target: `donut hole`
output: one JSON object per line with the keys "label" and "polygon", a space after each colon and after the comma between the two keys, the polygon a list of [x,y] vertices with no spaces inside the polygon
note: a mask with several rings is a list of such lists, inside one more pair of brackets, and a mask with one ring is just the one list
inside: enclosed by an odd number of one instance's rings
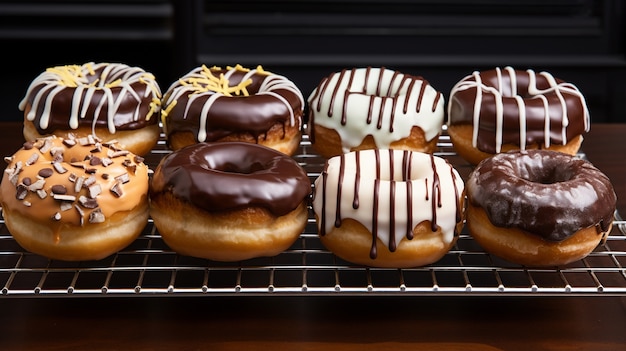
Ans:
{"label": "donut hole", "polygon": [[533,183],[543,184],[547,185],[565,182],[569,181],[574,177],[574,172],[571,167],[566,166],[568,165],[548,164],[544,164],[542,168],[537,166],[530,168],[528,173],[523,175],[522,178]]}
{"label": "donut hole", "polygon": [[216,170],[227,173],[242,174],[253,174],[262,171],[266,169],[265,165],[259,162],[256,162],[248,164],[237,163],[231,162],[227,162],[222,165],[215,168]]}

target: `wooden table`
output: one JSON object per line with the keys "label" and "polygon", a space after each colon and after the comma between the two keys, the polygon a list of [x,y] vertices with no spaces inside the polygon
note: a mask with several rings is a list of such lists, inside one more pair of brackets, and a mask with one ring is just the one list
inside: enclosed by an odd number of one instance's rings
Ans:
{"label": "wooden table", "polygon": [[[122,296],[79,296],[68,294],[52,297],[34,295],[22,297],[0,296],[0,349],[5,350],[231,350],[318,350],[548,350],[626,350],[626,296],[593,293],[588,296],[568,296],[562,293],[551,296],[498,296],[429,294],[424,296],[393,294],[385,296],[369,296],[363,293],[357,296],[304,294],[284,296],[279,294],[208,296],[172,296],[141,294]],[[583,150],[589,159],[612,179],[619,198],[618,210],[626,214],[626,125],[593,125],[584,142]],[[0,153],[9,155],[22,145],[20,123],[1,123],[0,128]]]}

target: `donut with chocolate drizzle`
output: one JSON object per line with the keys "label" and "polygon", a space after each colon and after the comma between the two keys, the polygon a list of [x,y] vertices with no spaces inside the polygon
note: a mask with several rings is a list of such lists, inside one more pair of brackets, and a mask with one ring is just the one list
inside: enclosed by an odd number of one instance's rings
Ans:
{"label": "donut with chocolate drizzle", "polygon": [[464,187],[463,181],[457,172],[445,159],[429,154],[404,150],[385,150],[372,149],[355,151],[328,159],[322,174],[315,181],[312,205],[315,213],[321,241],[328,249],[349,262],[371,266],[400,268],[427,265],[440,259],[454,244],[463,225],[464,209],[463,191]]}
{"label": "donut with chocolate drizzle", "polygon": [[403,73],[383,67],[377,68],[367,67],[346,69],[323,78],[308,98],[309,108],[309,119],[308,132],[314,149],[321,155],[327,158],[351,151],[376,148],[385,149],[393,148],[432,153],[436,147],[444,120],[444,96],[432,87],[424,78]]}

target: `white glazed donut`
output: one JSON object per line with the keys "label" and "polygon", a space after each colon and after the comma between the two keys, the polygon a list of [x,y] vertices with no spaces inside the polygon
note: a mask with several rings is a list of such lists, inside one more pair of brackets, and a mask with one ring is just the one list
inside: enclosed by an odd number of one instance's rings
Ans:
{"label": "white glazed donut", "polygon": [[382,267],[404,267],[421,266],[437,261],[453,246],[463,225],[464,207],[463,195],[464,182],[457,172],[445,159],[428,154],[403,150],[374,150],[355,151],[328,159],[322,174],[315,181],[313,203],[321,241],[331,251],[341,258],[354,263]]}
{"label": "white glazed donut", "polygon": [[[432,152],[440,135],[444,119],[444,101],[443,94],[434,89],[428,82],[421,77],[413,76],[388,69],[366,67],[336,72],[323,79],[309,96],[309,132],[313,146],[323,156],[330,157],[358,149],[379,148],[377,149],[396,148],[425,152]],[[335,132],[335,135],[326,135],[328,131]]]}

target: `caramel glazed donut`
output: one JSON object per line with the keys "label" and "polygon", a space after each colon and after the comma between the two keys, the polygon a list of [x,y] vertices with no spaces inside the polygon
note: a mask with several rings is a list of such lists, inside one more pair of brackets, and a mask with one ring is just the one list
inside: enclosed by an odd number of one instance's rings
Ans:
{"label": "caramel glazed donut", "polygon": [[458,82],[451,90],[448,107],[448,132],[454,147],[458,154],[469,162],[475,165],[483,159],[500,152],[516,149],[549,149],[575,155],[578,151],[583,139],[582,134],[590,129],[590,117],[584,97],[574,85],[553,77],[550,73],[544,72],[537,74],[531,70],[522,71],[505,66],[504,71],[499,68],[481,72],[475,72]]}
{"label": "caramel glazed donut", "polygon": [[158,230],[169,247],[180,254],[219,261],[235,261],[264,256],[274,256],[289,248],[300,235],[308,220],[308,202],[311,189],[311,183],[306,173],[292,158],[276,150],[260,145],[243,142],[197,143],[175,151],[163,158],[153,175],[150,194],[151,204],[151,215]]}
{"label": "caramel glazed donut", "polygon": [[609,179],[589,162],[570,155],[548,150],[519,150],[499,154],[481,162],[470,175],[466,185],[468,202],[467,221],[469,232],[486,251],[515,263],[531,266],[553,266],[567,264],[583,258],[596,248],[611,230],[616,203],[616,196]]}
{"label": "caramel glazed donut", "polygon": [[456,241],[463,226],[464,208],[464,183],[458,173],[445,159],[428,154],[403,150],[382,150],[375,149],[355,151],[328,159],[322,174],[316,179],[312,202],[321,241],[328,249],[346,261],[369,266],[403,268],[426,265],[437,261],[449,251]]}
{"label": "caramel glazed donut", "polygon": [[263,70],[261,66],[251,70],[238,65],[224,69],[217,67],[208,68],[203,65],[194,69],[170,86],[164,96],[163,126],[169,146],[173,151],[197,142],[242,141],[264,145],[293,156],[299,146],[301,136],[302,116],[305,103],[302,94],[295,84],[285,77]]}
{"label": "caramel glazed donut", "polygon": [[161,93],[153,75],[140,68],[117,63],[100,63],[96,64],[92,62],[81,65],[60,66],[49,68],[32,81],[25,96],[18,106],[24,113],[24,136],[26,140],[33,140],[49,135],[65,136],[69,131],[77,136],[95,135],[104,141],[116,140],[127,150],[138,155],[146,155],[157,142],[160,134],[159,122]]}
{"label": "caramel glazed donut", "polygon": [[444,96],[422,78],[387,69],[366,67],[368,68],[355,68],[334,73],[322,80],[309,97],[309,134],[313,147],[318,153],[327,158],[351,151],[376,148],[383,149],[402,149],[432,153],[436,147],[444,119]]}
{"label": "caramel glazed donut", "polygon": [[140,157],[120,148],[120,144],[103,142],[93,136],[76,138],[70,133],[67,138],[52,136],[25,142],[22,148],[10,157],[4,158],[8,163],[0,187],[0,201],[6,226],[17,242],[26,250],[49,258],[69,261],[101,259],[122,249],[136,239],[148,222],[149,209],[148,202],[148,168]]}

